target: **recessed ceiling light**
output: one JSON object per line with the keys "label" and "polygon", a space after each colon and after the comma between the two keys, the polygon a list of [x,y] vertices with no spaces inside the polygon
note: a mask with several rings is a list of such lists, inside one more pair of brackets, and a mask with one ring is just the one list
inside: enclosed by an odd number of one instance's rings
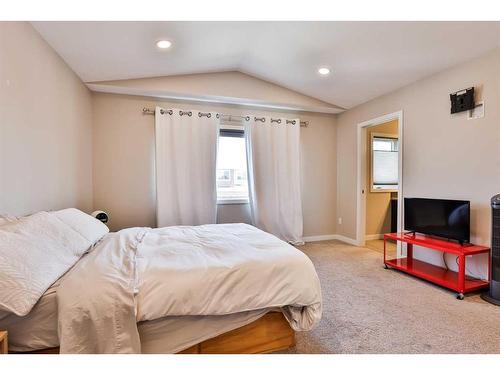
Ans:
{"label": "recessed ceiling light", "polygon": [[322,75],[326,75],[330,74],[330,69],[325,67],[322,67],[318,69],[318,73]]}
{"label": "recessed ceiling light", "polygon": [[173,43],[167,40],[160,40],[156,42],[156,46],[161,49],[167,49],[171,47],[172,44]]}

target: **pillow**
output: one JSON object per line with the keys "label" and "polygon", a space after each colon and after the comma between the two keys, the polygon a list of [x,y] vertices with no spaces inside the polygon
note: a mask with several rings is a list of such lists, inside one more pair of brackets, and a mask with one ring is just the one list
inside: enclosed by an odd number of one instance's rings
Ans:
{"label": "pillow", "polygon": [[92,244],[94,244],[109,232],[109,228],[103,223],[92,216],[85,213],[75,208],[70,208],[52,212],[50,213],[79,233]]}
{"label": "pillow", "polygon": [[6,214],[0,214],[0,226],[13,222],[17,220],[18,220],[18,218],[14,216]]}
{"label": "pillow", "polygon": [[27,315],[46,290],[75,264],[93,243],[74,230],[56,217],[46,212],[40,212],[0,227],[0,310],[7,311],[22,316]]}
{"label": "pillow", "polygon": [[[12,222],[18,219],[18,218],[11,215],[5,214],[0,214],[0,226],[11,223]],[[1,309],[0,310],[0,320],[4,318],[6,316],[10,314],[10,313]]]}

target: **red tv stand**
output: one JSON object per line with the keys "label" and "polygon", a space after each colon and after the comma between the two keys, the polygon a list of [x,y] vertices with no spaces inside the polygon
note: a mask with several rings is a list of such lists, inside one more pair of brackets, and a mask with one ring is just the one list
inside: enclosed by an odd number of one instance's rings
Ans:
{"label": "red tv stand", "polygon": [[[463,300],[464,294],[470,292],[486,288],[489,286],[489,281],[477,279],[466,277],[465,272],[466,257],[472,255],[484,253],[490,254],[490,248],[476,245],[461,245],[457,243],[438,239],[418,234],[394,233],[384,234],[384,264],[385,268],[393,268],[426,280],[446,288],[456,291],[458,299]],[[445,253],[455,254],[458,258],[458,272],[453,271],[424,262],[413,258],[413,244],[424,248]],[[398,241],[407,244],[407,254],[406,258],[386,259],[386,242],[388,239]],[[491,278],[491,262],[488,262],[488,280]]]}

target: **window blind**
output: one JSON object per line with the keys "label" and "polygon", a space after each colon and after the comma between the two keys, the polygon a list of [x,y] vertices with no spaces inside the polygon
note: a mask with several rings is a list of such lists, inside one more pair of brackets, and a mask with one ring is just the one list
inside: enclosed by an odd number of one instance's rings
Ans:
{"label": "window blind", "polygon": [[373,150],[373,175],[372,177],[374,185],[398,185],[398,139],[388,138],[374,137],[372,146]]}

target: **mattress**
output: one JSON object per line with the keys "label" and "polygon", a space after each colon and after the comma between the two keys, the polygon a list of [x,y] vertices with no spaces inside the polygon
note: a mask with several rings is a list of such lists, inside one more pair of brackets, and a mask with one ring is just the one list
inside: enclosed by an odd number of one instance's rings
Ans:
{"label": "mattress", "polygon": [[[233,314],[217,316],[180,316],[168,317],[139,323],[138,328],[141,340],[141,347],[142,353],[173,353],[181,351],[203,341],[251,323],[266,314],[270,309],[263,309]],[[23,352],[59,347],[57,328],[57,306],[56,293],[59,281],[47,290],[28,315],[21,317],[11,314],[4,316],[0,316],[0,330],[9,330],[9,350]]]}
{"label": "mattress", "polygon": [[267,313],[270,309],[257,310],[226,315],[214,316],[186,316],[168,317],[146,322],[140,322],[138,326],[141,342],[141,349],[142,353],[152,354],[157,353],[175,353],[181,351],[201,342],[246,325],[258,319]]}
{"label": "mattress", "polygon": [[9,350],[14,351],[31,351],[41,349],[51,348],[59,346],[57,330],[57,309],[56,292],[59,282],[56,282],[46,291],[27,316],[22,317],[12,314],[0,318],[0,330],[7,330],[9,337]]}

